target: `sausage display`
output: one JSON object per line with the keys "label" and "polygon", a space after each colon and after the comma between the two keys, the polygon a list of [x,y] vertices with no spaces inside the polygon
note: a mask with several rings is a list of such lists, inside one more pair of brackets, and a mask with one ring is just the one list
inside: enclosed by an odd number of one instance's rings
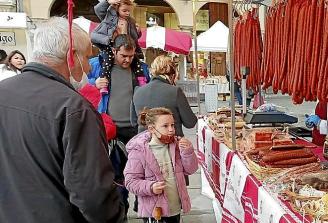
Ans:
{"label": "sausage display", "polygon": [[250,73],[246,80],[246,85],[247,89],[253,89],[254,92],[258,92],[261,81],[261,72],[262,56],[263,46],[260,25],[258,12],[258,8],[254,8],[242,16],[238,18],[234,29],[234,68],[235,76],[236,80],[242,80],[242,75],[240,71],[241,67],[250,67]]}
{"label": "sausage display", "polygon": [[261,65],[260,79],[264,90],[272,86],[274,93],[280,91],[284,94],[288,93],[292,97],[294,104],[299,104],[305,101],[317,101],[328,102],[328,90],[327,86],[328,82],[328,23],[328,8],[325,0],[289,0],[287,1],[280,1],[271,7],[268,8],[266,17],[264,41],[263,57]]}
{"label": "sausage display", "polygon": [[262,159],[264,162],[269,163],[285,160],[303,158],[308,158],[313,156],[313,154],[310,150],[302,149],[297,149],[299,150],[281,151],[272,153],[274,154],[269,153],[263,156]]}

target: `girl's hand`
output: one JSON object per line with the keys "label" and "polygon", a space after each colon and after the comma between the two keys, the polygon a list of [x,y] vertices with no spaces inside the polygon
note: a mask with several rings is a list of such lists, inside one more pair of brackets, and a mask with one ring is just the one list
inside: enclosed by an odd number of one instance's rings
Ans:
{"label": "girl's hand", "polygon": [[157,195],[163,193],[163,191],[165,187],[165,182],[161,181],[162,182],[157,182],[152,185],[152,192]]}
{"label": "girl's hand", "polygon": [[96,87],[99,89],[106,88],[108,86],[108,82],[107,78],[97,78],[95,82]]}
{"label": "girl's hand", "polygon": [[111,4],[115,5],[120,3],[120,0],[107,0],[108,3]]}
{"label": "girl's hand", "polygon": [[183,150],[184,149],[188,149],[192,147],[192,143],[187,139],[184,137],[181,138],[177,140],[180,140],[178,141],[179,145],[179,148]]}

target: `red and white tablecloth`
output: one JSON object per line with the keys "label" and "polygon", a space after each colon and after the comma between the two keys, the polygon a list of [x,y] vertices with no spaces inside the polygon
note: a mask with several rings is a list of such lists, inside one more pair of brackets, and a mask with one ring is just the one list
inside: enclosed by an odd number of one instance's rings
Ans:
{"label": "red and white tablecloth", "polygon": [[277,197],[274,193],[270,193],[268,189],[258,180],[250,172],[244,162],[237,153],[232,151],[225,145],[219,142],[214,139],[212,130],[208,127],[203,119],[199,119],[198,124],[198,139],[197,143],[198,147],[198,158],[203,170],[202,172],[205,176],[215,196],[214,200],[220,209],[220,216],[215,216],[223,223],[227,222],[236,223],[250,223],[254,222],[265,223],[288,223],[301,222],[310,223],[310,220],[293,211],[287,202],[283,201]]}

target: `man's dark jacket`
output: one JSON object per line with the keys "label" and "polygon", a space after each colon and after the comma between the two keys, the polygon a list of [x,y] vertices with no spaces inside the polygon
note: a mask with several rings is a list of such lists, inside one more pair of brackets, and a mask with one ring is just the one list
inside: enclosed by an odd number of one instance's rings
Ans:
{"label": "man's dark jacket", "polygon": [[99,115],[87,101],[82,98],[65,79],[52,69],[37,63],[31,63],[26,65],[21,74],[0,82],[0,200],[0,223],[75,223],[92,222],[97,223],[122,222],[123,210],[117,190],[113,185],[113,170],[106,151],[107,147],[103,124]]}

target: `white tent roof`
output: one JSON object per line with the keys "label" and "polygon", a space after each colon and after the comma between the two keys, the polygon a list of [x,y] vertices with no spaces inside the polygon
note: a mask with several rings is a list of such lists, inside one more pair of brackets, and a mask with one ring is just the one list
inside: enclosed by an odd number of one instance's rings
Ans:
{"label": "white tent roof", "polygon": [[[228,27],[225,26],[221,21],[217,21],[215,24],[210,27],[207,31],[200,34],[197,38],[197,49],[198,51],[209,52],[227,52],[228,45],[229,31]],[[193,42],[193,47],[192,45],[191,51],[194,51],[194,40]]]}

